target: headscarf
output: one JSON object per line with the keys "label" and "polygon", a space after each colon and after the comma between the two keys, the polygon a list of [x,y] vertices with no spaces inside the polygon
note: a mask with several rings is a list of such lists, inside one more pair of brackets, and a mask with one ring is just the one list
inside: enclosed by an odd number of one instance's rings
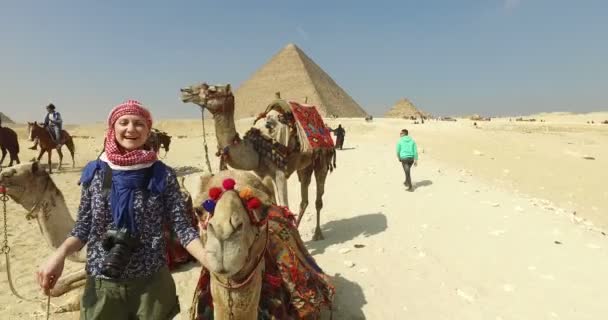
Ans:
{"label": "headscarf", "polygon": [[152,129],[152,118],[150,113],[140,102],[133,100],[128,100],[112,109],[108,118],[108,127],[105,144],[105,152],[100,158],[102,161],[107,160],[109,166],[115,168],[112,172],[112,183],[110,197],[110,204],[113,221],[118,228],[126,228],[132,234],[137,232],[137,227],[134,215],[134,207],[135,191],[139,189],[146,189],[150,190],[151,186],[150,180],[156,172],[149,167],[157,161],[157,152],[140,149],[131,151],[124,150],[116,141],[114,127],[115,123],[121,116],[128,115],[135,115],[143,117],[146,121],[148,128]]}
{"label": "headscarf", "polygon": [[147,124],[150,129],[152,128],[152,117],[150,113],[139,101],[133,100],[128,100],[123,103],[115,107],[110,113],[108,119],[108,127],[105,142],[105,154],[108,160],[113,164],[120,166],[130,166],[140,164],[153,162],[157,160],[157,152],[140,149],[131,151],[127,151],[118,145],[115,136],[114,124],[121,116],[128,115],[137,115],[146,119]]}

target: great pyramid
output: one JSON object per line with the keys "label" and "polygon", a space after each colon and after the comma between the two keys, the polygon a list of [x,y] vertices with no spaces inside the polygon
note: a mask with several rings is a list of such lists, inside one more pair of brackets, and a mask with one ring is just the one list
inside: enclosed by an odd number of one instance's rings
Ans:
{"label": "great pyramid", "polygon": [[298,102],[311,104],[317,106],[322,116],[327,117],[333,116],[344,117],[364,117],[368,114],[326,73],[295,44],[289,44],[275,55],[235,91],[235,118],[253,117],[264,111],[268,104],[275,100],[275,92],[280,92],[281,98],[288,100],[292,99]]}
{"label": "great pyramid", "polygon": [[0,124],[14,124],[14,121],[12,120],[7,116],[1,112],[0,113]]}
{"label": "great pyramid", "polygon": [[385,117],[390,118],[403,118],[418,117],[421,115],[427,118],[431,118],[430,114],[427,113],[416,108],[412,102],[405,98],[401,98],[403,99],[398,100],[395,104],[390,110],[385,113]]}

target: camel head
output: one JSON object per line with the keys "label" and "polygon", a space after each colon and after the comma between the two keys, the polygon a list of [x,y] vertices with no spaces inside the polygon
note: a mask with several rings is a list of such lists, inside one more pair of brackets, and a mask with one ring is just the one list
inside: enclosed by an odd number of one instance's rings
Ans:
{"label": "camel head", "polygon": [[34,205],[36,202],[36,197],[40,196],[44,193],[46,184],[49,183],[50,176],[38,162],[36,161],[10,167],[0,172],[0,185],[7,187],[7,195],[16,202],[27,208]]}
{"label": "camel head", "polygon": [[234,98],[230,84],[224,85],[209,85],[205,83],[201,83],[180,89],[182,102],[187,103],[193,103],[199,105],[199,106],[208,110],[213,114],[224,111],[230,111],[226,109],[231,107],[234,111]]}
{"label": "camel head", "polygon": [[[267,213],[267,204],[271,203],[272,191],[268,190],[266,185],[256,176],[248,172],[243,172],[228,170],[222,171],[213,177],[201,178],[205,186],[201,190],[208,193],[204,202],[210,199],[214,189],[222,191],[219,197],[214,201],[215,205],[210,213],[203,204],[204,209],[199,207],[197,211],[205,210],[210,217],[206,223],[206,231],[204,225],[201,229],[202,236],[207,253],[210,271],[218,275],[228,278],[241,274],[248,265],[261,254],[265,246],[267,224],[259,222],[264,220]],[[261,205],[255,209],[248,208],[248,201],[243,196],[245,188],[251,196],[259,200]],[[236,186],[232,189],[222,187],[227,178],[234,179]]]}

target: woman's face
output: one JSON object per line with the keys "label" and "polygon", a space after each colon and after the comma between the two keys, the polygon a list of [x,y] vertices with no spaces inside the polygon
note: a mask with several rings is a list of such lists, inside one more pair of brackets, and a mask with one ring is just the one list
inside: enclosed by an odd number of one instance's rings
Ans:
{"label": "woman's face", "polygon": [[131,151],[139,149],[144,145],[147,140],[150,133],[150,129],[145,118],[137,115],[124,115],[117,119],[114,125],[115,134],[115,138],[119,145],[127,151]]}

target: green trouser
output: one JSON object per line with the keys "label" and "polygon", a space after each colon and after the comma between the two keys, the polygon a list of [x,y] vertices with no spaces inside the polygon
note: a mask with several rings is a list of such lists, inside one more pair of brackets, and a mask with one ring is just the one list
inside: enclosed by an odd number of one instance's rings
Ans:
{"label": "green trouser", "polygon": [[81,305],[80,320],[165,320],[172,319],[180,312],[180,308],[174,281],[168,269],[165,267],[149,277],[133,280],[117,281],[88,277],[86,283]]}

